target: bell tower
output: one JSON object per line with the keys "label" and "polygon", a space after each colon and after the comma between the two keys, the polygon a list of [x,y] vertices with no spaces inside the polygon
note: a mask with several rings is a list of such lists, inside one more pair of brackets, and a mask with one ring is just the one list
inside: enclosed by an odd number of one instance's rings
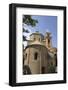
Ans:
{"label": "bell tower", "polygon": [[51,48],[52,46],[52,44],[51,37],[52,39],[51,34],[50,32],[46,32],[45,37],[45,39],[46,43],[45,43],[47,48]]}

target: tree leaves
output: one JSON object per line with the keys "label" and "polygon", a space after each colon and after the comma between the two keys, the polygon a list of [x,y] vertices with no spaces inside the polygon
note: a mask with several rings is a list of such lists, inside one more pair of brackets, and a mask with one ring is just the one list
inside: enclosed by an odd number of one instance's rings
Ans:
{"label": "tree leaves", "polygon": [[[39,21],[32,19],[31,15],[24,15],[23,18],[23,23],[27,25],[28,26],[32,26],[32,27],[36,26],[36,22],[37,24],[38,22]],[[28,33],[29,33],[29,30],[25,29],[23,25],[23,32]],[[24,41],[28,40],[25,38],[27,37],[23,35],[23,41]]]}
{"label": "tree leaves", "polygon": [[33,27],[34,25],[35,27],[37,22],[38,24],[38,21],[33,19],[32,18],[30,15],[24,15],[23,18],[23,23],[27,24],[29,27],[29,25]]}

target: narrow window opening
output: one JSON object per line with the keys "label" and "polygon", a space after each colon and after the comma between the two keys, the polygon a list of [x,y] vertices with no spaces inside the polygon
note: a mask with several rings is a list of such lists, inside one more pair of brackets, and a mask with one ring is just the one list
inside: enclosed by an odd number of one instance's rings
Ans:
{"label": "narrow window opening", "polygon": [[40,42],[40,37],[39,40]]}
{"label": "narrow window opening", "polygon": [[45,67],[42,67],[42,74],[46,73],[45,72]]}
{"label": "narrow window opening", "polygon": [[36,40],[36,38],[33,39]]}
{"label": "narrow window opening", "polygon": [[38,56],[38,53],[36,51],[34,55],[34,60],[37,60]]}

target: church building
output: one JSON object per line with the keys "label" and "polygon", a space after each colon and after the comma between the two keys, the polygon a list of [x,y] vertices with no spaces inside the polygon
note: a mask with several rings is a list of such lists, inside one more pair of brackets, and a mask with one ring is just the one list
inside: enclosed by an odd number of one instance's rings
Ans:
{"label": "church building", "polygon": [[31,34],[30,36],[30,40],[27,40],[27,46],[24,48],[23,53],[24,51],[23,56],[23,73],[24,75],[33,74],[44,74],[53,73],[57,73],[57,48],[53,47],[52,46],[52,40],[51,33],[47,32],[46,31],[45,35],[43,35],[37,31],[37,32]]}

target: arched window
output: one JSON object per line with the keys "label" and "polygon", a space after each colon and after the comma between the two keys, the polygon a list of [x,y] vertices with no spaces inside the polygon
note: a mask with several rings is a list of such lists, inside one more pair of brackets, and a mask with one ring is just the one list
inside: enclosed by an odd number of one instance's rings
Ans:
{"label": "arched window", "polygon": [[33,39],[36,40],[36,38]]}
{"label": "arched window", "polygon": [[42,67],[42,74],[46,73],[45,72],[45,67]]}
{"label": "arched window", "polygon": [[38,56],[38,53],[36,51],[34,54],[34,60],[37,60]]}
{"label": "arched window", "polygon": [[39,40],[40,42],[40,37]]}
{"label": "arched window", "polygon": [[50,39],[48,39],[48,43],[50,43]]}

